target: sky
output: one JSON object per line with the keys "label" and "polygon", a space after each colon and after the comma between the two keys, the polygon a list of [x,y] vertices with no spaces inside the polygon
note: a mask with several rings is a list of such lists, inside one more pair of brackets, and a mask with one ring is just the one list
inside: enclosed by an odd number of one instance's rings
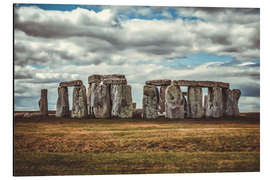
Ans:
{"label": "sky", "polygon": [[[17,4],[14,9],[14,110],[38,110],[38,101],[40,97],[40,90],[44,88],[48,89],[48,101],[50,110],[56,110],[57,90],[59,82],[81,79],[88,88],[87,77],[93,74],[125,74],[128,82],[132,88],[132,100],[137,103],[137,107],[142,107],[142,98],[143,86],[146,80],[161,79],[184,80],[206,80],[221,81],[230,83],[231,89],[240,89],[242,93],[239,102],[240,112],[260,112],[260,10],[255,8],[218,8],[139,6],[103,6],[81,5]],[[69,88],[70,102],[71,106],[72,88]],[[202,91],[207,94],[207,88]]]}

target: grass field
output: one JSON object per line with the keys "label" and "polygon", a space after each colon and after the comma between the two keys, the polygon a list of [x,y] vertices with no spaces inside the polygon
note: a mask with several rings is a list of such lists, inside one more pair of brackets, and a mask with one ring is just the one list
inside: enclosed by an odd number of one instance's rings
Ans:
{"label": "grass field", "polygon": [[51,117],[40,119],[28,119],[20,118],[14,120],[14,175],[19,176],[42,175],[74,175],[97,174],[130,174],[153,173],[185,173],[208,172],[235,172],[260,171],[260,122],[258,113],[247,113],[237,118],[209,119],[196,120],[192,119],[178,120],[168,120],[164,119],[146,120],[138,119],[134,120],[122,119],[86,119],[82,120],[66,119]]}

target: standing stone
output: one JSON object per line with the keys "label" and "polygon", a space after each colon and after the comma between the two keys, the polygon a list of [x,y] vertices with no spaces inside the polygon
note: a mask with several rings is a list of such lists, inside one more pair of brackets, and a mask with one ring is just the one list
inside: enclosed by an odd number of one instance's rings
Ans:
{"label": "standing stone", "polygon": [[184,115],[185,119],[187,117],[189,117],[188,105],[185,95],[184,96],[183,91],[182,93],[184,102]]}
{"label": "standing stone", "polygon": [[145,85],[143,89],[143,118],[147,118],[147,119],[152,118],[156,118],[158,117],[158,113],[159,95],[158,90],[156,86],[152,85]]}
{"label": "standing stone", "polygon": [[41,89],[41,99],[39,100],[39,104],[40,114],[43,115],[47,116],[48,114],[48,106],[47,93],[47,89]]}
{"label": "standing stone", "polygon": [[83,118],[87,117],[88,113],[87,112],[87,104],[86,89],[84,85],[80,85],[82,86],[74,86],[73,93],[72,111],[72,115],[71,113],[72,118]]}
{"label": "standing stone", "polygon": [[223,113],[223,107],[222,92],[220,87],[210,87],[208,88],[208,92],[207,103],[206,112],[205,116],[207,117],[211,117],[216,118],[222,117]]}
{"label": "standing stone", "polygon": [[[109,86],[105,85],[101,83],[102,84],[97,85],[97,86],[94,91],[93,98],[93,112],[95,117],[98,118],[110,118],[111,111],[110,96],[110,90]],[[91,102],[92,100],[92,95],[91,97]]]}
{"label": "standing stone", "polygon": [[169,86],[161,86],[160,88],[160,92],[159,107],[159,113],[163,114],[165,111],[165,94],[166,88]]}
{"label": "standing stone", "polygon": [[68,88],[66,87],[58,87],[58,96],[56,110],[56,117],[68,117],[69,115],[69,107],[68,92]]}
{"label": "standing stone", "polygon": [[166,89],[165,96],[165,113],[166,111],[165,117],[171,119],[179,118],[183,119],[185,114],[184,107],[184,102],[183,95],[182,95],[180,87],[175,85],[171,85]]}
{"label": "standing stone", "polygon": [[127,118],[131,118],[132,116],[133,108],[131,92],[131,86],[129,85],[111,85],[110,89],[111,99],[111,107],[112,105],[111,111],[111,115],[114,117]]}
{"label": "standing stone", "polygon": [[94,101],[95,93],[94,93],[96,89],[99,84],[100,83],[91,83],[90,85],[89,83],[88,94],[88,104],[89,102],[88,109],[88,114],[94,116],[94,110],[93,112],[94,105]]}
{"label": "standing stone", "polygon": [[198,87],[188,87],[188,116],[191,118],[202,118],[204,113],[203,111],[202,100],[202,88]]}
{"label": "standing stone", "polygon": [[207,107],[208,96],[206,94],[204,97],[204,117],[206,115],[206,111]]}
{"label": "standing stone", "polygon": [[239,108],[238,106],[238,102],[239,100],[241,95],[241,91],[238,89],[233,89],[232,91],[233,97],[234,99],[232,107],[233,105],[233,113],[234,111],[233,115],[236,116],[240,116]]}
{"label": "standing stone", "polygon": [[238,105],[238,101],[240,97],[241,93],[241,91],[237,89],[232,90],[228,89],[224,89],[222,90],[223,98],[223,112],[225,116],[238,116],[240,115]]}

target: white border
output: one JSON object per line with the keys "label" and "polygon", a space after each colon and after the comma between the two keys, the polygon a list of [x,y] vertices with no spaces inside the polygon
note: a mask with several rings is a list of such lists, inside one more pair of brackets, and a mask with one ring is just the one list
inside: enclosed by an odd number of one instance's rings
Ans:
{"label": "white border", "polygon": [[147,5],[164,6],[215,7],[257,7],[261,8],[261,74],[261,104],[260,108],[261,114],[261,173],[221,173],[187,174],[175,174],[135,175],[114,175],[92,176],[64,176],[29,177],[15,178],[20,179],[71,179],[75,178],[84,179],[131,179],[145,178],[164,179],[164,178],[177,179],[181,178],[188,179],[202,179],[207,178],[208,180],[215,179],[248,179],[266,179],[268,175],[270,178],[269,167],[269,154],[270,152],[268,136],[269,137],[270,122],[268,112],[269,90],[269,81],[268,74],[270,66],[269,61],[270,61],[268,53],[270,51],[268,43],[270,30],[269,25],[270,10],[268,0],[236,0],[198,0],[168,0],[164,1],[156,0],[147,1],[143,0],[130,1],[122,0],[114,0],[113,2],[110,0],[79,0],[75,1],[59,0],[40,0],[10,1],[8,0],[1,3],[1,36],[1,71],[1,81],[2,86],[1,91],[1,159],[1,177],[4,179],[13,179],[12,174],[12,132],[12,104],[13,94],[12,89],[13,75],[12,69],[13,65],[12,56],[12,49],[13,45],[12,40],[13,25],[12,12],[13,3],[36,3],[59,4],[72,4],[107,5]]}

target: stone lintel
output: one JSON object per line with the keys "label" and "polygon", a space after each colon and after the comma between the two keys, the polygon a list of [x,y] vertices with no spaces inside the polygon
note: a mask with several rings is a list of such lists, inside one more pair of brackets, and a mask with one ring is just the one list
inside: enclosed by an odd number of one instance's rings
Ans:
{"label": "stone lintel", "polygon": [[61,87],[78,86],[84,85],[82,84],[84,83],[80,80],[75,80],[73,81],[62,82],[58,85]]}
{"label": "stone lintel", "polygon": [[127,80],[125,79],[104,79],[103,82],[103,84],[108,85],[108,84],[115,85],[126,85],[127,84]]}
{"label": "stone lintel", "polygon": [[181,86],[202,87],[216,87],[225,88],[229,88],[229,83],[220,82],[212,81],[197,81],[181,80],[173,80],[173,84]]}
{"label": "stone lintel", "polygon": [[102,75],[94,74],[88,77],[88,84],[95,83],[100,83],[102,79]]}
{"label": "stone lintel", "polygon": [[171,84],[171,80],[165,79],[161,80],[150,80],[145,82],[146,85],[150,85],[161,86],[169,86]]}
{"label": "stone lintel", "polygon": [[95,74],[88,77],[88,84],[95,83],[99,83],[104,80],[111,79],[125,79],[125,75],[121,74],[115,74],[101,75]]}

